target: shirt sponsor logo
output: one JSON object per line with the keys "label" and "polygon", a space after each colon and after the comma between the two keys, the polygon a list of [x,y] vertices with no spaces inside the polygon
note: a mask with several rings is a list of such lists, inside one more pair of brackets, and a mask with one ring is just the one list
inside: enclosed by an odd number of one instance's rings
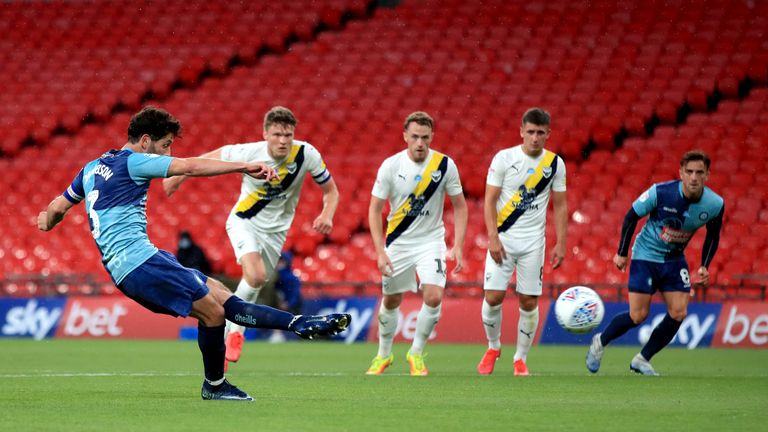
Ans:
{"label": "shirt sponsor logo", "polygon": [[690,240],[694,233],[689,231],[682,230],[671,228],[667,226],[664,226],[660,235],[661,240],[667,243],[686,243]]}

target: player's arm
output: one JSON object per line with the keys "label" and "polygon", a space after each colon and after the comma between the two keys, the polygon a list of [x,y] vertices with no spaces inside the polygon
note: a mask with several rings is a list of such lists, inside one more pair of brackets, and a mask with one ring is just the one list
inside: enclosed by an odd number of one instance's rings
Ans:
{"label": "player's arm", "polygon": [[369,207],[368,217],[369,221],[369,228],[377,257],[377,265],[381,273],[386,276],[391,275],[392,269],[392,264],[386,253],[384,245],[384,239],[382,235],[383,228],[381,215],[385,204],[385,200],[372,195]]}
{"label": "player's arm", "polygon": [[703,246],[701,260],[701,265],[697,271],[698,279],[697,284],[706,286],[709,282],[709,275],[708,268],[718,248],[724,213],[724,205],[719,214],[713,219],[706,223],[706,235]]}
{"label": "player's arm", "polygon": [[624,219],[621,230],[620,240],[617,252],[613,259],[614,263],[619,270],[624,271],[627,265],[629,249],[631,241],[638,223],[641,218],[641,216],[636,213],[635,208],[631,206]]}
{"label": "player's arm", "polygon": [[[170,196],[178,190],[183,182],[187,180],[189,176],[184,174],[171,176],[169,173],[169,177],[163,180],[163,189],[167,196]],[[218,148],[218,149],[211,151],[199,156],[201,158],[221,160],[222,158],[222,147]]]}
{"label": "player's arm", "polygon": [[468,208],[463,193],[448,197],[452,204],[454,215],[454,245],[448,253],[448,259],[457,261],[452,273],[458,273],[463,267],[463,250],[468,219]]}
{"label": "player's arm", "polygon": [[258,179],[271,180],[278,177],[277,173],[274,169],[263,163],[259,162],[234,162],[198,157],[193,157],[189,158],[174,158],[171,162],[166,175],[167,177],[178,176],[190,176],[194,177],[203,176],[213,176],[231,173],[241,172],[252,176]]}
{"label": "player's arm", "polygon": [[566,193],[565,191],[552,191],[553,211],[553,216],[555,227],[557,240],[551,255],[551,262],[554,268],[558,268],[562,263],[566,254],[567,231],[568,219],[568,211]]}
{"label": "player's arm", "polygon": [[76,204],[66,199],[62,194],[53,200],[49,204],[46,210],[40,212],[38,216],[38,228],[43,231],[49,231],[55,227],[58,223],[62,221],[67,211]]}
{"label": "player's arm", "polygon": [[331,232],[333,225],[333,218],[339,202],[339,194],[338,189],[333,178],[331,178],[327,181],[319,185],[323,193],[323,208],[319,216],[313,221],[313,228],[321,234],[328,234]]}
{"label": "player's arm", "polygon": [[487,230],[488,238],[488,250],[492,258],[498,265],[506,258],[506,254],[500,240],[498,230],[497,223],[498,213],[496,208],[496,204],[501,194],[501,187],[486,184],[484,204],[484,219]]}

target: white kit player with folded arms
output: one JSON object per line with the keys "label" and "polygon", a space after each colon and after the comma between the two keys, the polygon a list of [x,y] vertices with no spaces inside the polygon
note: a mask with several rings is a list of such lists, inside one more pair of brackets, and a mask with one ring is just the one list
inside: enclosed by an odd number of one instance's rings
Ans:
{"label": "white kit player with folded arms", "polygon": [[551,194],[557,241],[550,258],[554,269],[559,267],[565,257],[568,214],[566,196],[566,169],[561,157],[543,148],[550,135],[550,114],[539,108],[531,108],[524,114],[520,131],[524,144],[499,151],[494,158],[488,172],[484,206],[484,217],[489,239],[488,253],[486,258],[484,288],[485,296],[482,307],[482,320],[490,346],[476,368],[481,375],[490,375],[501,352],[502,303],[512,274],[516,271],[516,288],[520,309],[517,338],[517,349],[513,359],[514,374],[520,376],[528,375],[527,355],[534,340],[539,320],[538,299],[541,294],[545,253],[545,232],[547,205]]}
{"label": "white kit player with folded arms", "polygon": [[[294,217],[305,175],[309,173],[323,192],[323,209],[313,223],[313,228],[324,235],[330,233],[339,199],[338,190],[317,149],[307,142],[294,140],[294,132],[298,122],[294,114],[287,108],[275,106],[265,114],[263,135],[264,141],[224,146],[201,156],[229,161],[263,161],[278,172],[279,179],[268,182],[243,175],[240,197],[231,211],[226,223],[226,229],[237,259],[243,270],[243,276],[235,292],[238,297],[251,302],[256,300],[261,289],[274,272],[288,232]],[[226,334],[226,361],[238,362],[242,351],[244,327],[227,321]],[[180,176],[164,180],[166,194],[171,195],[187,177]]]}
{"label": "white kit player with folded arms", "polygon": [[[406,356],[412,376],[424,376],[429,373],[424,363],[423,349],[439,318],[446,279],[446,257],[456,262],[453,273],[460,271],[463,264],[462,251],[467,222],[467,209],[457,167],[451,158],[429,148],[433,135],[433,119],[425,112],[414,112],[405,119],[403,136],[408,148],[385,160],[379,169],[373,189],[369,211],[370,230],[377,255],[377,265],[382,274],[383,296],[378,316],[379,330],[379,350],[366,374],[379,375],[393,363],[392,345],[398,323],[399,307],[406,291],[417,291],[417,274],[422,292],[423,305],[417,316],[416,331],[412,345]],[[454,213],[454,245],[446,255],[445,232],[443,221],[443,210],[446,193],[451,201]],[[381,214],[387,199],[391,209],[387,219],[386,236],[382,235],[383,230]]]}

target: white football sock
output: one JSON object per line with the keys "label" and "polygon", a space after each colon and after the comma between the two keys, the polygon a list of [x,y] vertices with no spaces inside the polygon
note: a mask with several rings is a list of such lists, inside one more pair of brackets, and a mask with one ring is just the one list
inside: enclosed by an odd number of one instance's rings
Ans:
{"label": "white football sock", "polygon": [[[241,279],[234,294],[238,297],[248,302],[254,303],[257,299],[260,291],[262,287],[253,287],[248,284],[245,279]],[[225,339],[230,332],[238,332],[243,334],[245,330],[245,327],[231,322],[227,320],[225,330]]]}
{"label": "white football sock", "polygon": [[501,347],[500,338],[501,334],[502,312],[502,305],[492,306],[487,303],[484,298],[482,306],[482,320],[488,341],[489,348],[499,350]]}
{"label": "white football sock", "polygon": [[411,354],[421,354],[427,342],[439,319],[441,312],[441,305],[433,307],[423,304],[421,309],[417,315],[416,330],[412,346],[410,350]]}
{"label": "white football sock", "polygon": [[388,357],[391,353],[393,341],[397,328],[399,311],[399,307],[391,310],[386,308],[382,302],[379,310],[378,317],[379,348],[378,355],[383,358]]}
{"label": "white football sock", "polygon": [[538,306],[532,311],[527,311],[520,309],[520,316],[518,324],[517,345],[517,349],[514,357],[514,361],[521,359],[525,360],[535,337],[539,319]]}

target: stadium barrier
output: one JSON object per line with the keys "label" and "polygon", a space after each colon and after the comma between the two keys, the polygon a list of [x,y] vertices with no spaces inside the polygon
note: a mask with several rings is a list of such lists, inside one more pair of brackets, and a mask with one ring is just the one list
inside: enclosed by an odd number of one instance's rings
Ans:
{"label": "stadium barrier", "polygon": [[[32,338],[39,340],[47,338],[96,338],[181,339],[195,338],[197,325],[193,318],[179,319],[152,313],[131,300],[121,296],[96,297],[72,296],[51,298],[0,298],[0,337]],[[731,301],[722,303],[695,303],[690,305],[688,314],[672,344],[692,349],[704,347],[749,348],[768,348],[768,303]],[[348,343],[378,340],[376,315],[379,305],[378,297],[339,297],[314,299],[305,302],[303,313],[318,314],[341,312],[352,314],[353,319],[349,330],[335,339]],[[456,343],[485,343],[485,337],[480,318],[481,298],[444,298],[440,322],[430,338],[433,342]],[[536,344],[588,344],[589,335],[576,335],[568,333],[558,326],[553,312],[554,302],[542,298],[540,305],[540,321]],[[416,316],[422,304],[419,298],[409,295],[400,306],[400,318],[395,341],[406,342],[414,338]],[[663,317],[666,311],[663,304],[654,303],[646,322],[615,341],[616,344],[637,345],[645,343],[654,327]],[[513,296],[504,303],[504,318],[502,322],[502,344],[514,344],[519,306]],[[614,314],[627,310],[626,304],[607,302],[605,319],[598,330],[603,329]]]}

